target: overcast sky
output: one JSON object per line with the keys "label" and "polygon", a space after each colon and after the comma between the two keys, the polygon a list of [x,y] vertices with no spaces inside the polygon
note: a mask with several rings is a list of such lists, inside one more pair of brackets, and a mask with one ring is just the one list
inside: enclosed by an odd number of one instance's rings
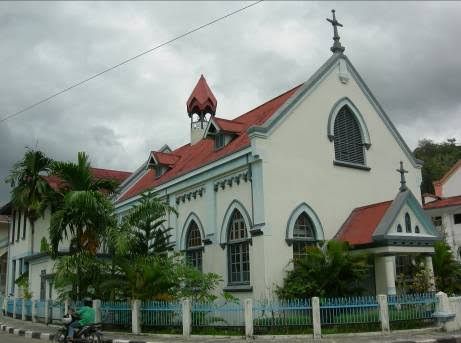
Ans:
{"label": "overcast sky", "polygon": [[[217,116],[232,118],[306,80],[331,55],[332,29],[325,19],[334,7],[337,11],[337,18],[345,27],[340,29],[341,42],[346,48],[346,53],[381,103],[412,150],[423,137],[440,141],[452,136],[461,141],[461,58],[459,53],[461,2],[263,2],[243,12],[147,55],[0,125],[0,204],[7,201],[9,189],[3,180],[15,161],[21,158],[26,146],[37,146],[55,159],[75,159],[78,151],[88,151],[94,166],[132,171],[145,161],[150,150],[160,148],[165,142],[173,148],[189,142],[189,123],[185,103],[200,74],[204,74],[218,101]],[[237,2],[0,2],[0,117],[4,116],[153,46],[249,3]]]}

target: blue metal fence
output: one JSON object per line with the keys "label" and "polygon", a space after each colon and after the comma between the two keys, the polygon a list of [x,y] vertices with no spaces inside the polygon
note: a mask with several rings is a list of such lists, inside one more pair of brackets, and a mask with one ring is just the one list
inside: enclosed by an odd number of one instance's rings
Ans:
{"label": "blue metal fence", "polygon": [[22,312],[22,307],[23,299],[21,298],[16,298],[15,307],[15,317],[17,318],[21,318]]}
{"label": "blue metal fence", "polygon": [[25,313],[26,319],[30,319],[32,315],[32,301],[29,299],[24,301],[25,307]]}
{"label": "blue metal fence", "polygon": [[36,312],[37,320],[43,322],[45,321],[45,308],[46,302],[42,300],[38,300],[36,304]]}
{"label": "blue metal fence", "polygon": [[413,320],[433,319],[433,314],[435,311],[435,307],[437,300],[434,293],[425,293],[421,294],[408,294],[388,296],[389,314],[389,320],[392,322],[398,321]]}
{"label": "blue metal fence", "polygon": [[141,303],[141,322],[143,326],[152,327],[167,327],[182,326],[182,308],[181,303],[177,302],[149,301]]}
{"label": "blue metal fence", "polygon": [[225,303],[221,304],[213,302],[193,302],[191,312],[192,318],[192,327],[206,327],[215,326],[238,327],[243,327],[245,323],[244,320],[244,308],[242,304],[238,303]]}
{"label": "blue metal fence", "polygon": [[132,317],[131,304],[127,302],[121,302],[101,301],[101,310],[102,322],[105,324],[120,326],[130,326]]}
{"label": "blue metal fence", "polygon": [[284,300],[270,301],[260,300],[255,302],[253,308],[254,326],[256,330],[259,327],[263,327],[267,328],[272,327],[312,327],[312,308],[310,299],[295,299],[293,300]]}
{"label": "blue metal fence", "polygon": [[328,325],[359,324],[370,323],[379,323],[379,307],[375,296],[359,296],[357,297],[325,298],[320,298],[320,309],[321,325]]}
{"label": "blue metal fence", "polygon": [[8,313],[11,317],[12,316],[14,303],[14,299],[12,298],[8,298],[7,303],[7,315]]}

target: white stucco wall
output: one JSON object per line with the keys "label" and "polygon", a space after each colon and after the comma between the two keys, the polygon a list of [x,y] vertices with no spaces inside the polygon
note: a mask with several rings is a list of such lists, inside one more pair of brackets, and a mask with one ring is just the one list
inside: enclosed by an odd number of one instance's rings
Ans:
{"label": "white stucco wall", "polygon": [[[359,206],[393,199],[398,191],[400,178],[396,170],[399,166],[399,161],[403,161],[407,171],[407,186],[418,196],[421,179],[420,169],[414,167],[370,102],[352,78],[345,85],[338,80],[335,68],[315,89],[294,108],[266,139],[254,138],[252,142],[263,160],[264,186],[264,198],[266,218],[266,229],[270,230],[271,239],[267,238],[267,248],[276,258],[269,259],[271,282],[280,283],[284,275],[283,271],[288,261],[292,256],[292,250],[284,241],[287,222],[292,211],[302,202],[306,202],[316,213],[320,219],[327,239],[331,239],[337,232],[352,210]],[[372,144],[366,152],[366,165],[372,169],[367,171],[333,165],[334,155],[334,143],[327,138],[328,117],[334,104],[343,97],[348,97],[362,114],[368,129]]]}
{"label": "white stucco wall", "polygon": [[452,207],[447,207],[436,209],[426,210],[426,213],[431,217],[436,217],[440,216],[442,219],[442,228],[446,235],[445,240],[450,246],[452,250],[453,254],[458,261],[461,261],[460,251],[461,247],[461,224],[454,224],[454,214],[461,214],[461,206],[454,206]]}
{"label": "white stucco wall", "polygon": [[461,168],[458,168],[446,181],[443,185],[442,190],[442,196],[444,197],[448,197],[461,195]]}

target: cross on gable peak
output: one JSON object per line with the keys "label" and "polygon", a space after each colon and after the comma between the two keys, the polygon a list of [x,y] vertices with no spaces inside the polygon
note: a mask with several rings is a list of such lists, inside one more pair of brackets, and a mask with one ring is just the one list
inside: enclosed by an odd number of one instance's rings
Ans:
{"label": "cross on gable peak", "polygon": [[396,171],[400,173],[401,177],[401,182],[400,180],[401,185],[399,189],[402,192],[407,190],[405,175],[408,171],[404,169],[402,160],[401,162],[400,160],[400,168],[396,170]]}
{"label": "cross on gable peak", "polygon": [[332,19],[327,18],[326,20],[332,24],[334,32],[334,36],[333,37],[334,43],[332,47],[329,49],[334,53],[343,53],[345,49],[345,47],[341,46],[341,44],[339,41],[340,39],[337,28],[338,26],[343,27],[343,25],[337,21],[335,14],[335,10],[333,9],[331,10],[332,14]]}

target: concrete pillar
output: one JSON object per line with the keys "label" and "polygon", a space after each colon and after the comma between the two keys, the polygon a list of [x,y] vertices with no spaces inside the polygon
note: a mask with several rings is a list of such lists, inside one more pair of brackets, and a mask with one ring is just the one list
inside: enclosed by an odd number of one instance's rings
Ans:
{"label": "concrete pillar", "polygon": [[37,300],[32,300],[31,309],[32,322],[37,322]]}
{"label": "concrete pillar", "polygon": [[184,299],[182,302],[182,316],[183,336],[185,337],[189,337],[191,333],[192,325],[191,304],[191,303],[190,299]]}
{"label": "concrete pillar", "polygon": [[101,300],[93,300],[92,306],[95,311],[95,323],[101,323],[102,319],[101,318]]}
{"label": "concrete pillar", "polygon": [[70,301],[71,300],[67,299],[64,302],[64,315],[67,315],[69,313]]}
{"label": "concrete pillar", "polygon": [[52,321],[50,321],[51,319],[50,302],[49,300],[45,300],[44,305],[45,323],[48,324]]}
{"label": "concrete pillar", "polygon": [[15,319],[16,317],[16,297],[14,297],[13,300],[13,305],[12,314],[12,318]]}
{"label": "concrete pillar", "polygon": [[27,301],[26,299],[22,299],[22,303],[21,316],[21,320],[25,321],[26,319],[26,301]]}
{"label": "concrete pillar", "polygon": [[377,294],[396,295],[395,272],[395,256],[375,256],[375,274],[376,290]]}
{"label": "concrete pillar", "polygon": [[429,291],[434,292],[436,289],[435,281],[434,272],[432,260],[432,256],[430,255],[426,255],[425,258],[425,267],[428,273],[429,279]]}
{"label": "concrete pillar", "polygon": [[438,324],[446,331],[451,331],[452,326],[452,322],[455,316],[451,308],[449,299],[446,293],[442,292],[436,293],[436,299],[437,299],[435,311],[433,317],[437,319]]}
{"label": "concrete pillar", "polygon": [[141,332],[141,310],[140,312],[141,306],[141,300],[133,300],[132,303],[132,333],[135,334],[140,334]]}
{"label": "concrete pillar", "polygon": [[320,339],[322,335],[321,334],[321,324],[320,307],[319,298],[317,297],[313,297],[311,301],[312,307],[312,315],[313,329],[313,333],[314,339]]}
{"label": "concrete pillar", "polygon": [[378,295],[377,298],[378,305],[379,311],[379,316],[381,324],[382,333],[385,334],[389,334],[390,332],[389,317],[388,306],[387,295]]}
{"label": "concrete pillar", "polygon": [[252,338],[254,334],[253,321],[253,301],[250,297],[250,299],[245,299],[244,306],[245,329],[245,336],[248,338]]}

